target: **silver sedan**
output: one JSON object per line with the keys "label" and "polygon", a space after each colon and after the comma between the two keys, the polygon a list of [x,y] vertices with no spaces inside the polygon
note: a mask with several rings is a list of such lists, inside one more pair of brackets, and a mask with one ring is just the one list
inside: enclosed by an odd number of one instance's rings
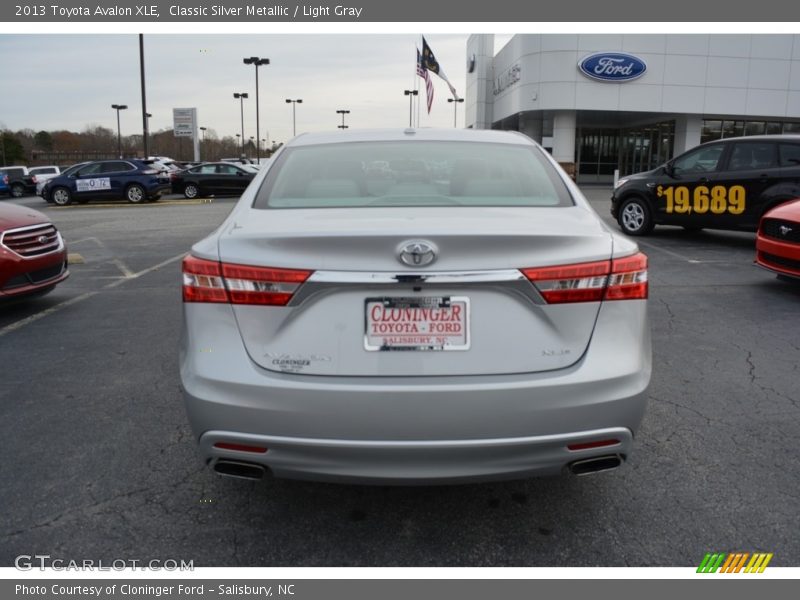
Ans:
{"label": "silver sedan", "polygon": [[180,368],[188,416],[204,460],[219,474],[248,478],[273,476],[344,482],[414,484],[449,483],[567,473],[580,475],[618,468],[631,453],[635,433],[643,416],[652,368],[647,309],[647,259],[632,241],[605,226],[573,183],[542,148],[521,134],[497,131],[412,129],[304,134],[292,140],[254,180],[220,228],[195,245],[183,263],[183,329]]}

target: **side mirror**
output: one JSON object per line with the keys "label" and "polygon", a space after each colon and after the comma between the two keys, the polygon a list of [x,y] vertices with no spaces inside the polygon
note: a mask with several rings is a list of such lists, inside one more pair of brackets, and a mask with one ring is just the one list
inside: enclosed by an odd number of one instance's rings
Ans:
{"label": "side mirror", "polygon": [[674,167],[672,162],[667,162],[664,166],[664,173],[670,177],[674,176]]}

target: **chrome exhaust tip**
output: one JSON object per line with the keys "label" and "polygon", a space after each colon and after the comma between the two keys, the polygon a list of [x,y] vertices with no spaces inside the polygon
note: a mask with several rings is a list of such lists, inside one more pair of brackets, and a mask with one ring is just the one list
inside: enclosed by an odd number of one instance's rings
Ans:
{"label": "chrome exhaust tip", "polygon": [[623,460],[620,455],[609,455],[607,456],[595,457],[574,461],[568,465],[569,470],[573,475],[580,476],[588,475],[601,472],[613,470],[621,466]]}
{"label": "chrome exhaust tip", "polygon": [[251,463],[222,459],[215,462],[213,466],[214,471],[221,476],[251,480],[260,480],[264,478],[266,470],[263,466]]}

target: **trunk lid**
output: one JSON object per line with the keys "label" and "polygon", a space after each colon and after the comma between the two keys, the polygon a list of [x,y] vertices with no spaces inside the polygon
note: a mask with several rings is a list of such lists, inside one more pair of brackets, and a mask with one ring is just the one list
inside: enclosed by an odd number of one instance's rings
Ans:
{"label": "trunk lid", "polygon": [[[600,302],[547,305],[517,269],[608,260],[612,252],[612,237],[591,212],[582,207],[488,208],[463,207],[381,208],[285,210],[249,210],[219,233],[219,254],[222,262],[315,271],[299,289],[287,307],[233,305],[241,335],[251,359],[266,369],[302,374],[356,376],[480,375],[536,372],[565,368],[580,359],[590,341]],[[423,240],[436,248],[436,261],[424,267],[404,265],[398,258],[398,249],[412,240]],[[408,318],[416,326],[442,333],[435,342],[411,335]],[[405,351],[386,351],[387,347],[400,345]],[[449,343],[446,350],[419,349],[439,346]]]}

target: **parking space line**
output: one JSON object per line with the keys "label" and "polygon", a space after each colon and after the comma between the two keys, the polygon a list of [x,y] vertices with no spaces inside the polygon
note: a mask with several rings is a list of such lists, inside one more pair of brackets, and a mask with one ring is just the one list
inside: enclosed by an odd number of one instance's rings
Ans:
{"label": "parking space line", "polygon": [[671,251],[649,243],[647,242],[637,240],[638,245],[653,249],[679,259],[686,262],[691,263],[695,263],[706,262],[687,257],[676,252]]}
{"label": "parking space line", "polygon": [[131,278],[136,274],[128,268],[120,259],[113,259],[111,262],[118,267],[123,274],[125,278]]}
{"label": "parking space line", "polygon": [[45,310],[10,324],[0,329],[0,337],[6,334],[16,330],[67,307],[89,298],[100,292],[95,291],[88,292],[76,297],[57,304]]}
{"label": "parking space line", "polygon": [[121,284],[131,280],[136,279],[144,275],[157,270],[172,263],[182,259],[187,253],[184,252],[155,265],[138,272],[132,274],[124,279],[120,279],[106,285],[103,289],[108,289],[116,287]]}
{"label": "parking space line", "polygon": [[[49,308],[8,325],[0,329],[0,337],[17,330],[27,325],[77,303],[87,299],[97,294],[103,290],[87,292],[55,305]],[[129,271],[130,275],[103,286],[102,290],[114,288],[125,282],[133,280],[182,259],[186,254],[185,252],[165,260],[157,264],[135,273]]]}

